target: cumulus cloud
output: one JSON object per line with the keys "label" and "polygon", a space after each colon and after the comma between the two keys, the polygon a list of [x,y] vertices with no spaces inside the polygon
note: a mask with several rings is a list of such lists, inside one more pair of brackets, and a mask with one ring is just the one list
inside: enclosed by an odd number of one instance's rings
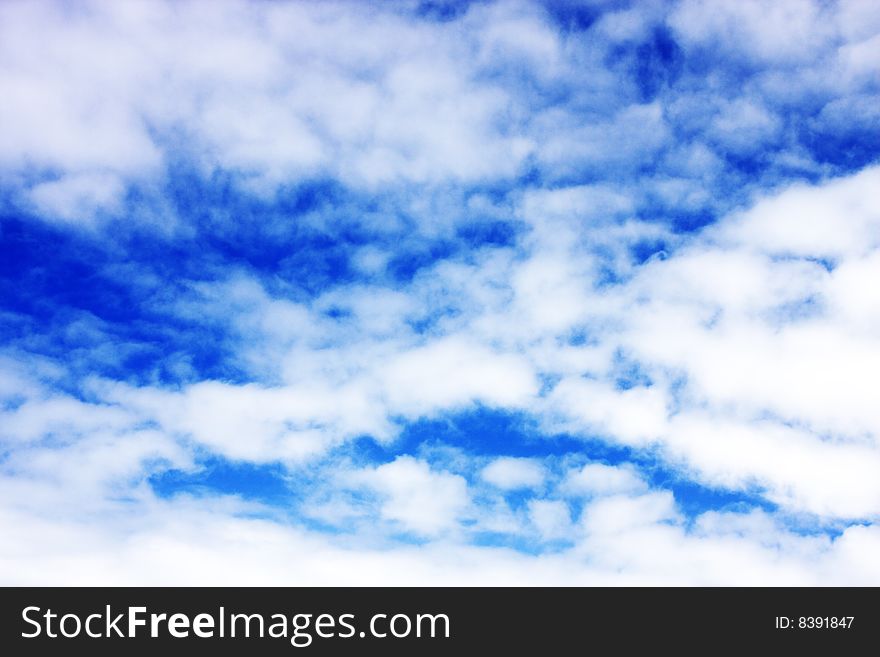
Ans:
{"label": "cumulus cloud", "polygon": [[873,380],[879,367],[880,169],[877,165],[876,68],[880,13],[866,3],[683,2],[600,6],[586,22],[555,2],[477,2],[437,21],[418,3],[213,3],[4,3],[0,9],[0,200],[7,257],[0,267],[0,500],[0,577],[7,583],[73,583],[99,563],[109,583],[278,583],[278,571],[292,583],[859,584],[880,581],[875,558],[880,497],[880,419]]}
{"label": "cumulus cloud", "polygon": [[355,476],[384,497],[380,511],[382,517],[400,524],[403,529],[430,536],[452,529],[468,503],[467,482],[458,475],[433,471],[427,463],[407,456],[402,457]]}
{"label": "cumulus cloud", "polygon": [[481,476],[487,482],[501,489],[506,490],[521,488],[535,488],[543,483],[545,476],[544,470],[540,463],[530,459],[505,457],[494,460],[482,469]]}
{"label": "cumulus cloud", "polygon": [[569,472],[563,484],[563,489],[571,495],[608,495],[638,492],[646,489],[646,482],[631,468],[610,466],[599,463],[590,463],[578,469]]}

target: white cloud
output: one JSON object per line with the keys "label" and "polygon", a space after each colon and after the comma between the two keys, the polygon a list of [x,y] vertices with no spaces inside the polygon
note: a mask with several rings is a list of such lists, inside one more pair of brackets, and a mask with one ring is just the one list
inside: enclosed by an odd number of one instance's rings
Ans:
{"label": "white cloud", "polygon": [[394,358],[381,373],[387,396],[392,407],[411,414],[426,414],[436,407],[454,408],[466,405],[475,400],[491,405],[514,406],[525,403],[537,390],[533,372],[525,360],[515,355],[494,353],[489,350],[458,339],[446,339],[405,352]]}
{"label": "white cloud", "polygon": [[528,505],[529,520],[534,524],[543,540],[554,540],[570,538],[572,533],[571,515],[567,505],[563,502],[558,500],[531,500]]}
{"label": "white cloud", "polygon": [[[0,164],[9,170],[30,167],[54,171],[70,179],[62,189],[44,188],[32,192],[41,213],[90,222],[90,209],[118,212],[108,197],[107,184],[85,183],[96,175],[130,183],[161,182],[167,152],[190,157],[205,175],[219,168],[236,173],[244,190],[266,198],[292,178],[322,173],[337,176],[354,185],[370,187],[399,180],[429,183],[444,179],[483,180],[512,175],[532,148],[529,138],[500,131],[496,121],[508,111],[510,97],[502,88],[474,82],[480,68],[442,25],[414,25],[392,11],[377,12],[356,3],[273,5],[225,1],[207,11],[201,4],[147,3],[85,3],[70,7],[51,2],[4,4],[0,24],[0,58],[5,102],[0,110]],[[536,17],[509,11],[507,27],[485,14],[465,24],[459,35],[468,43],[511,43],[521,53],[525,34],[543,54],[556,38]],[[70,209],[58,205],[76,191]]]}
{"label": "white cloud", "polygon": [[667,521],[674,521],[679,517],[671,493],[663,491],[634,496],[616,495],[602,498],[593,502],[585,509],[581,520],[585,531],[591,535],[606,536],[648,528],[653,530]]}
{"label": "white cloud", "polygon": [[344,439],[365,433],[383,436],[390,430],[380,407],[373,408],[369,398],[355,387],[342,388],[331,391],[317,387],[264,388],[253,384],[238,386],[216,382],[203,382],[191,386],[181,393],[177,393],[113,386],[106,389],[107,396],[135,410],[144,417],[160,423],[165,430],[173,434],[188,436],[214,452],[231,459],[259,462],[284,461],[294,463],[320,456]]}
{"label": "white cloud", "polygon": [[[559,553],[531,556],[500,548],[481,548],[439,541],[421,546],[371,547],[367,545],[344,546],[328,538],[268,520],[238,515],[249,510],[227,500],[177,498],[171,502],[156,501],[135,507],[123,505],[107,511],[100,527],[69,516],[53,520],[4,508],[0,514],[0,565],[0,579],[11,584],[144,584],[389,585],[436,584],[505,585],[714,584],[799,585],[818,584],[867,585],[880,579],[875,557],[880,539],[875,527],[852,526],[833,541],[773,529],[774,542],[767,543],[768,523],[753,516],[717,516],[695,534],[684,533],[668,506],[668,497],[657,495],[644,498],[609,498],[588,512],[585,528],[591,532],[588,540]],[[536,506],[546,511],[558,506]]]}
{"label": "white cloud", "polygon": [[[0,474],[0,522],[10,530],[0,532],[0,563],[16,565],[0,574],[9,583],[76,583],[86,576],[110,583],[359,583],[514,583],[551,584],[690,583],[865,584],[880,577],[872,559],[879,540],[874,527],[850,526],[837,539],[789,532],[775,517],[759,513],[710,512],[694,519],[694,530],[687,529],[669,491],[648,489],[632,467],[591,463],[567,472],[560,484],[560,493],[591,498],[579,518],[558,498],[536,496],[526,502],[527,523],[542,541],[562,541],[572,547],[536,557],[505,549],[469,547],[465,535],[470,529],[521,532],[523,527],[487,522],[504,514],[486,509],[488,516],[474,509],[476,501],[463,477],[407,455],[377,467],[341,468],[330,464],[330,489],[368,490],[377,496],[374,504],[341,510],[350,519],[373,513],[392,527],[430,540],[421,548],[383,542],[377,547],[369,534],[339,537],[295,528],[274,519],[280,510],[249,505],[233,498],[176,496],[168,501],[159,500],[142,479],[152,468],[194,468],[187,446],[159,430],[142,430],[140,416],[121,406],[96,425],[98,408],[84,409],[78,417],[49,401],[38,417],[46,417],[53,407],[66,418],[67,436],[85,435],[62,446],[46,444],[13,453]],[[698,440],[706,448],[730,445],[730,453],[719,453],[715,475],[727,476],[739,467],[734,459],[757,453],[742,471],[794,477],[792,491],[804,490],[803,469],[842,479],[812,489],[822,504],[852,504],[855,484],[870,482],[871,462],[834,465],[841,454],[833,445],[815,456],[822,465],[808,463],[803,449],[786,469],[768,467],[783,460],[779,456],[760,464],[758,443],[769,439],[748,434],[735,440],[718,433],[714,445]],[[219,414],[230,405],[224,402],[211,406]],[[37,435],[45,430],[37,427],[21,435]],[[866,489],[865,502],[877,495]]]}
{"label": "white cloud", "polygon": [[596,433],[634,445],[646,445],[657,439],[666,425],[667,412],[665,393],[658,388],[633,387],[627,390],[616,390],[607,384],[581,378],[568,378],[559,383],[554,389],[550,397],[551,408],[560,411],[565,420],[575,423],[576,430]]}
{"label": "white cloud", "polygon": [[[767,5],[759,0],[748,0],[730,3],[718,3],[705,0],[685,0],[674,9],[670,22],[688,43],[715,48],[724,48],[725,52],[766,61],[796,62],[805,59],[834,35],[833,26],[823,14],[820,4],[786,0]],[[744,42],[751,46],[746,49],[741,48]]]}
{"label": "white cloud", "polygon": [[[260,286],[242,279],[206,294],[208,313],[236,318],[258,374],[264,364],[284,364],[286,384],[271,386],[200,383],[177,393],[160,393],[152,403],[149,389],[112,394],[111,401],[125,398],[170,431],[186,435],[229,457],[261,461],[314,459],[347,440],[366,433],[388,442],[398,433],[390,418],[416,418],[469,407],[475,403],[534,412],[546,431],[568,431],[640,448],[652,448],[709,485],[763,491],[769,499],[795,511],[850,518],[868,518],[878,513],[875,479],[879,419],[871,385],[878,354],[869,280],[876,263],[870,244],[875,212],[868,189],[877,171],[870,170],[809,189],[797,186],[729,218],[682,244],[673,254],[632,269],[629,279],[598,292],[589,284],[593,271],[578,242],[549,246],[536,241],[533,254],[519,262],[489,257],[477,266],[441,262],[426,276],[401,289],[345,288],[322,297],[311,307],[271,298]],[[435,333],[417,334],[405,322],[435,303],[438,289],[456,306],[457,316]],[[614,353],[626,354],[652,383],[617,386]],[[830,272],[815,260],[834,243],[823,223],[847,234],[835,249],[836,265]],[[345,307],[352,313],[336,324],[321,316],[322,307]],[[590,337],[587,344],[574,346],[560,339],[580,325]],[[809,227],[784,245],[772,237],[797,233],[797,216],[803,216]],[[538,383],[540,377],[558,377],[542,394]]]}
{"label": "white cloud", "polygon": [[589,463],[581,468],[569,472],[562,485],[562,489],[566,494],[577,495],[597,496],[635,493],[644,491],[647,487],[646,482],[640,477],[632,466],[611,466],[599,463]]}
{"label": "white cloud", "polygon": [[664,119],[662,107],[655,103],[645,104],[633,104],[624,108],[609,120],[585,124],[581,117],[553,110],[536,118],[536,129],[543,138],[538,151],[539,160],[560,173],[571,175],[576,169],[628,171],[648,161],[666,145],[670,136],[668,126]]}
{"label": "white cloud", "polygon": [[[880,204],[880,167],[828,179],[836,168],[795,140],[799,118],[806,132],[872,123],[879,13],[867,3],[714,3],[687,1],[672,6],[669,24],[684,51],[733,61],[748,79],[731,83],[719,69],[672,87],[672,63],[654,93],[642,89],[613,57],[661,26],[660,5],[609,14],[584,38],[557,30],[537,5],[479,3],[451,24],[416,21],[402,10],[341,3],[92,3],[5,3],[0,9],[0,162],[6,202],[46,220],[91,226],[99,238],[103,219],[141,220],[153,205],[127,209],[129,191],[158,196],[181,159],[204,181],[232,177],[233,193],[271,203],[277,191],[312,178],[329,178],[368,203],[293,216],[285,210],[254,230],[318,229],[331,238],[352,225],[382,241],[358,246],[350,266],[364,278],[299,298],[287,272],[228,271],[197,283],[150,279],[149,314],[210,326],[224,364],[247,382],[204,379],[181,357],[187,381],[164,388],[158,375],[124,383],[96,375],[108,352],[124,351],[96,319],[62,320],[65,340],[105,342],[85,355],[65,345],[66,364],[35,355],[43,343],[28,331],[1,362],[0,579],[8,583],[68,583],[99,572],[111,583],[169,582],[299,583],[858,583],[880,581],[876,519],[880,513],[880,424],[875,381],[880,365]],[[650,486],[635,465],[582,464],[589,454],[558,459],[480,458],[438,447],[378,465],[360,462],[352,441],[369,435],[394,457],[396,436],[407,422],[482,407],[529,414],[544,432],[601,440],[650,454],[687,481],[761,497],[780,513],[711,511],[686,521],[670,490]],[[296,528],[295,510],[261,507],[221,496],[157,498],[149,477],[170,468],[192,473],[202,455],[302,471],[309,516],[339,529],[339,536]],[[520,231],[508,246],[471,248],[460,239],[445,260],[425,264],[408,283],[389,275],[394,256],[448,242],[475,218],[511,222]],[[539,556],[467,544],[479,532],[565,544]],[[674,232],[668,219],[725,211],[715,225],[692,234]],[[753,181],[726,160],[764,153]],[[154,199],[160,225],[176,223],[169,199]],[[786,168],[819,177],[815,184],[786,184]],[[223,232],[251,220],[232,213],[214,227]],[[819,533],[807,536],[785,526],[802,518]],[[402,531],[425,541],[418,547],[396,541]],[[510,503],[499,491],[517,491],[521,506]],[[127,282],[136,264],[116,271]],[[805,98],[803,115],[788,116]]]}
{"label": "white cloud", "polygon": [[508,457],[503,457],[492,460],[481,472],[482,479],[494,486],[503,490],[513,490],[527,488],[535,488],[541,486],[545,478],[545,471],[541,463],[533,459]]}
{"label": "white cloud", "polygon": [[[246,277],[205,289],[202,302],[186,312],[235,320],[245,347],[242,351],[258,376],[280,370],[285,377],[272,385],[203,382],[174,393],[109,386],[106,400],[131,407],[176,435],[187,436],[227,457],[262,462],[314,459],[350,439],[365,434],[390,442],[399,430],[391,419],[428,417],[481,404],[536,413],[545,430],[574,432],[640,448],[652,448],[708,485],[757,490],[790,510],[848,518],[870,518],[878,512],[875,476],[879,419],[871,383],[879,355],[868,280],[876,265],[870,241],[876,212],[867,189],[877,172],[869,169],[850,178],[810,188],[794,187],[689,239],[668,256],[629,270],[629,279],[597,292],[590,283],[594,271],[579,242],[533,243],[533,253],[518,261],[492,255],[474,265],[442,263],[401,289],[346,287],[318,298],[311,306],[274,298]],[[438,292],[457,310],[450,320],[431,333],[418,334],[407,322],[435,304]],[[618,386],[615,360],[624,353],[650,382]],[[830,271],[816,261],[834,243],[823,223],[847,235],[835,248],[836,266]],[[585,345],[567,345],[565,337],[580,325],[589,337]],[[350,313],[336,323],[322,314],[329,307],[343,307]],[[797,216],[806,217],[808,228],[783,245],[782,236],[797,233]],[[541,393],[540,377],[557,377],[552,386]],[[561,205],[546,212],[566,213],[572,196]]]}
{"label": "white cloud", "polygon": [[709,234],[716,233],[720,239],[733,241],[745,247],[771,254],[834,259],[866,253],[879,247],[880,205],[873,191],[880,185],[880,168],[871,167],[852,176],[817,186],[797,185],[781,194],[760,201],[737,218],[727,221]]}
{"label": "white cloud", "polygon": [[363,482],[385,497],[380,510],[382,517],[400,524],[404,529],[421,535],[432,536],[446,532],[455,528],[457,520],[469,504],[469,499],[466,481],[460,476],[444,472],[434,472],[427,463],[407,456],[402,456],[389,463],[355,474],[356,480]]}
{"label": "white cloud", "polygon": [[41,183],[34,186],[28,193],[30,200],[40,214],[50,220],[87,222],[99,211],[114,213],[120,210],[125,187],[117,176],[104,174],[77,174],[64,177],[60,180]]}

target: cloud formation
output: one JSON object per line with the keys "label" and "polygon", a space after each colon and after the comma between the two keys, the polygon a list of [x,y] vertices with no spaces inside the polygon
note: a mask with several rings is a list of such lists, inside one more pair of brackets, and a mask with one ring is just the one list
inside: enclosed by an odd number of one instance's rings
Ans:
{"label": "cloud formation", "polygon": [[0,201],[4,262],[0,267],[0,527],[4,583],[67,583],[99,570],[106,583],[274,583],[282,583],[775,584],[878,583],[880,418],[873,379],[880,366],[880,214],[878,148],[880,13],[866,2],[684,2],[664,3],[308,3],[8,2],[0,9]]}

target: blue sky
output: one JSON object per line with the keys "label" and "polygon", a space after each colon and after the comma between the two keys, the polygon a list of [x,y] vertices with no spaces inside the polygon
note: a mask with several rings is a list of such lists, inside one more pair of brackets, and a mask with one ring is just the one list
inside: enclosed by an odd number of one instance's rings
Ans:
{"label": "blue sky", "polygon": [[0,9],[0,474],[1,580],[8,584],[28,583],[549,584],[856,584],[880,582],[880,414],[874,380],[880,364],[880,165],[880,12],[873,2],[596,2],[6,2]]}

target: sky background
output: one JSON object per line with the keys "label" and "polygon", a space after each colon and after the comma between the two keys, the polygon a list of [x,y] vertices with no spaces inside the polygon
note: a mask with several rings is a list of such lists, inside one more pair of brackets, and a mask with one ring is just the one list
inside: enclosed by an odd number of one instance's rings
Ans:
{"label": "sky background", "polygon": [[596,2],[2,2],[0,12],[0,580],[4,584],[880,584],[880,4],[871,0]]}

